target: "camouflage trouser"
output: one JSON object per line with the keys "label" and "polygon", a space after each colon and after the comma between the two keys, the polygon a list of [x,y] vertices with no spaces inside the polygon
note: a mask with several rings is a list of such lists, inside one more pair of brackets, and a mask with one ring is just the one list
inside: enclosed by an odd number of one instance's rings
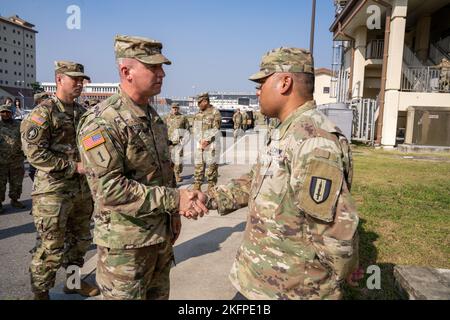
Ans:
{"label": "camouflage trouser", "polygon": [[6,184],[9,183],[9,197],[12,199],[18,200],[22,193],[22,184],[24,176],[24,165],[23,160],[19,160],[4,164],[0,164],[0,203],[5,200]]}
{"label": "camouflage trouser", "polygon": [[184,145],[180,144],[179,145],[171,146],[170,148],[170,152],[172,161],[174,164],[174,172],[176,177],[180,176],[183,170],[183,159],[184,153],[183,146]]}
{"label": "camouflage trouser", "polygon": [[238,129],[234,129],[233,135],[234,139],[235,143],[237,139],[243,134],[243,130],[239,128]]}
{"label": "camouflage trouser", "polygon": [[168,300],[170,289],[170,270],[173,259],[173,250],[172,245],[168,242],[137,249],[111,249],[98,246],[98,258],[96,279],[104,299],[109,300]]}
{"label": "camouflage trouser", "polygon": [[33,208],[33,215],[37,232],[38,232],[41,240],[33,256],[30,267],[31,281],[31,286],[33,291],[47,291],[54,286],[56,273],[61,266],[65,268],[72,265],[82,267],[84,263],[84,258],[92,239],[90,231],[90,225],[93,208],[92,200],[89,195],[82,196],[80,191],[76,196],[57,194],[49,194],[32,196]]}
{"label": "camouflage trouser", "polygon": [[203,150],[196,150],[195,158],[195,162],[194,183],[202,185],[205,174],[205,165],[206,167],[206,177],[208,184],[213,185],[217,185],[218,175],[218,163],[217,165],[218,160],[216,156],[216,149],[215,149],[218,146],[215,144],[209,146],[206,150],[202,151]]}

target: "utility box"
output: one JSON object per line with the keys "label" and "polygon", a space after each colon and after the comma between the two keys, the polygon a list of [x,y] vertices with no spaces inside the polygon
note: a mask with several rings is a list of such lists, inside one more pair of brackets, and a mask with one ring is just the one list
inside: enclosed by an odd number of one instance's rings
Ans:
{"label": "utility box", "polygon": [[405,144],[421,145],[426,146],[443,146],[450,147],[450,107],[417,107],[413,106],[408,108],[407,123],[405,142]]}
{"label": "utility box", "polygon": [[352,137],[352,133],[353,111],[346,104],[342,103],[334,103],[332,104],[328,104],[317,106],[318,110],[325,114],[331,121],[335,123],[338,127],[350,142]]}

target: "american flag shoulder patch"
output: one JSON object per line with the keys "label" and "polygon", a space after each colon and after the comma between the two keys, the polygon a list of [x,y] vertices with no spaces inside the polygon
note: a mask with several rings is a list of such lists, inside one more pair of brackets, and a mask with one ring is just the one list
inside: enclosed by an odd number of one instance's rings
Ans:
{"label": "american flag shoulder patch", "polygon": [[45,119],[41,116],[35,114],[31,116],[31,121],[36,124],[40,126],[44,125],[46,123],[46,119]]}
{"label": "american flag shoulder patch", "polygon": [[106,141],[103,136],[101,131],[95,131],[82,139],[82,142],[84,150],[87,151],[92,149],[96,147],[105,143]]}

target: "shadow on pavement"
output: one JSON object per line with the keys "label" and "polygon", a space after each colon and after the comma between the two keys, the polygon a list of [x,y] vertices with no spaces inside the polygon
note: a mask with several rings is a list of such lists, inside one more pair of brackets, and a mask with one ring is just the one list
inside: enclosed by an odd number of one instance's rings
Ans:
{"label": "shadow on pavement", "polygon": [[220,244],[224,242],[231,235],[236,232],[242,232],[245,228],[246,222],[242,222],[234,227],[222,227],[208,232],[183,243],[174,247],[175,259],[177,264],[190,259],[218,251],[220,248]]}
{"label": "shadow on pavement", "polygon": [[28,223],[23,225],[9,228],[0,231],[0,239],[1,240],[25,233],[35,233],[36,231],[34,223]]}

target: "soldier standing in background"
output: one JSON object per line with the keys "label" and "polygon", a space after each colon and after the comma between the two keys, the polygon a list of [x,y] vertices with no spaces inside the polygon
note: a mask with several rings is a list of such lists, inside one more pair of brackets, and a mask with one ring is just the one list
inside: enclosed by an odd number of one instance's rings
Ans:
{"label": "soldier standing in background", "polygon": [[341,285],[347,279],[351,284],[353,273],[358,267],[358,215],[350,193],[352,178],[352,157],[348,142],[340,130],[317,109],[313,99],[314,85],[314,67],[312,55],[306,50],[295,48],[281,48],[270,51],[263,58],[259,72],[249,79],[260,84],[257,94],[260,100],[261,110],[268,117],[280,119],[280,124],[271,134],[265,148],[261,151],[257,163],[248,174],[231,181],[228,185],[215,187],[211,190],[208,205],[209,209],[216,209],[223,215],[245,206],[250,208],[243,242],[237,254],[230,276],[232,282],[241,295],[248,299],[302,300],[307,299],[340,299],[342,295]]}
{"label": "soldier standing in background", "polygon": [[24,209],[25,205],[18,201],[22,192],[22,184],[24,176],[24,160],[25,158],[21,148],[20,129],[20,121],[13,119],[12,109],[12,105],[2,105],[0,108],[0,170],[0,213],[3,212],[2,204],[5,199],[6,186],[9,182],[9,197],[11,200],[11,206],[15,208]]}
{"label": "soldier standing in background", "polygon": [[233,116],[234,130],[233,134],[234,138],[234,142],[236,142],[238,137],[241,133],[242,127],[242,115],[240,111],[240,109],[237,109]]}
{"label": "soldier standing in background", "polygon": [[[36,300],[49,300],[49,291],[55,284],[56,273],[61,266],[67,268],[74,265],[81,268],[84,263],[84,257],[91,243],[90,224],[93,207],[92,197],[84,173],[76,143],[76,127],[82,114],[87,110],[73,100],[81,95],[83,87],[83,81],[90,78],[84,74],[84,67],[80,64],[67,61],[57,61],[55,65],[56,95],[43,101],[22,121],[21,130],[23,149],[29,163],[37,169],[32,191],[33,215],[36,228],[41,240],[33,256],[30,267],[32,291]],[[67,282],[63,289],[66,294],[77,293],[84,296],[94,296],[99,294],[98,288],[82,280],[80,289],[67,288]]]}
{"label": "soldier standing in background", "polygon": [[166,124],[168,128],[168,134],[169,138],[171,159],[174,164],[174,171],[176,182],[182,182],[183,180],[181,174],[183,170],[183,151],[185,138],[189,132],[189,124],[188,120],[186,116],[180,113],[180,108],[178,103],[173,103],[171,106],[171,112],[165,119]]}
{"label": "soldier standing in background", "polygon": [[[50,97],[48,93],[44,92],[42,92],[34,95],[34,107],[38,106],[41,102],[49,98]],[[33,181],[34,181],[34,177],[36,172],[36,168],[29,164],[29,168],[28,170],[30,179]]]}
{"label": "soldier standing in background", "polygon": [[242,116],[242,128],[244,132],[247,131],[248,127],[248,124],[249,116],[247,112],[248,111],[243,110],[243,112],[241,112]]}
{"label": "soldier standing in background", "polygon": [[146,300],[151,299],[168,300],[170,290],[170,270],[173,259],[173,246],[180,233],[181,227],[180,214],[194,218],[208,212],[204,205],[205,195],[187,190],[177,190],[169,153],[167,127],[153,107],[149,105],[149,99],[160,93],[165,75],[162,64],[172,64],[162,53],[162,44],[152,39],[120,35],[115,37],[115,53],[120,75],[120,91],[89,110],[83,117],[78,128],[78,145],[91,189],[96,202],[94,217],[95,224],[94,241],[97,245],[98,262],[96,277],[104,299],[113,300]]}
{"label": "soldier standing in background", "polygon": [[221,116],[219,111],[210,104],[209,93],[202,93],[197,98],[198,106],[200,110],[194,117],[193,129],[194,137],[198,143],[198,145],[195,151],[195,164],[194,183],[193,190],[200,190],[205,174],[205,165],[206,167],[206,176],[208,183],[208,190],[217,184],[218,176],[218,163],[217,165],[220,149],[220,142],[219,137],[221,125]]}

